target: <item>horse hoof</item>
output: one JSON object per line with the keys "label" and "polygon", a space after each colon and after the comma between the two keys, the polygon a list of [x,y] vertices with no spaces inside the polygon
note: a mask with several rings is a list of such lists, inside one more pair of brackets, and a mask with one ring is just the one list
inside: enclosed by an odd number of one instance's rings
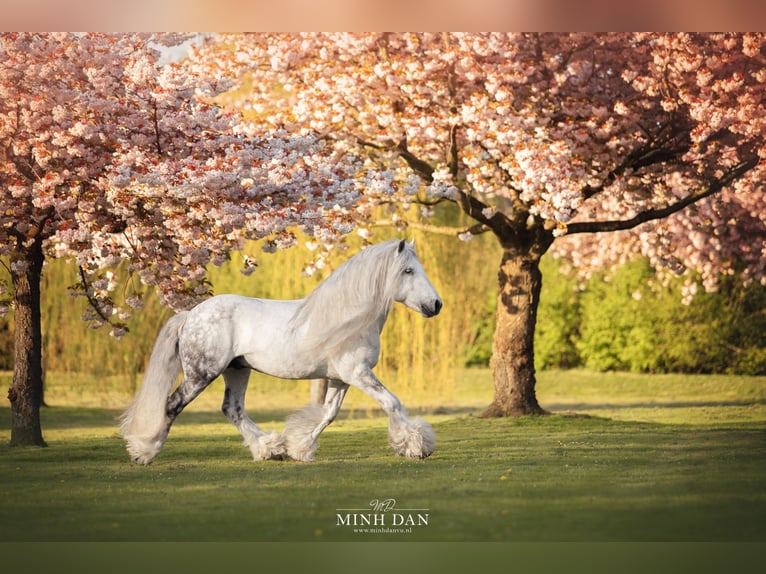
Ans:
{"label": "horse hoof", "polygon": [[246,445],[250,448],[252,455],[255,460],[284,460],[287,455],[284,440],[280,434],[272,431],[268,433],[258,436],[246,441]]}
{"label": "horse hoof", "polygon": [[136,457],[132,458],[132,462],[139,465],[146,466],[152,463],[154,459],[154,458],[145,457],[139,456],[140,457]]}
{"label": "horse hoof", "polygon": [[406,421],[404,424],[389,427],[389,435],[390,443],[397,455],[409,458],[422,459],[429,457],[434,451],[436,441],[436,437],[432,427],[429,423],[419,418]]}

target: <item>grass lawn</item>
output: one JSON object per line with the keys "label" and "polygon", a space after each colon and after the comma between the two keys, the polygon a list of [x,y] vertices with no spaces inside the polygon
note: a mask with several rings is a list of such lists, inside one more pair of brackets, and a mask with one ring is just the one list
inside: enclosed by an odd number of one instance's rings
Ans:
{"label": "grass lawn", "polygon": [[[582,371],[541,373],[537,391],[542,404],[554,412],[551,416],[514,419],[482,419],[477,416],[491,397],[491,377],[486,370],[461,371],[455,390],[445,403],[408,406],[433,423],[438,439],[436,453],[424,462],[396,458],[387,445],[386,419],[362,405],[345,411],[322,436],[316,463],[253,462],[239,435],[218,412],[221,390],[217,382],[180,416],[160,457],[147,468],[130,464],[114,421],[127,397],[116,392],[76,393],[71,379],[52,375],[43,416],[44,434],[50,448],[9,449],[10,409],[0,406],[0,541],[385,541],[766,541],[766,378],[603,374]],[[264,427],[279,430],[286,414],[307,400],[307,387],[288,383],[277,388],[256,380],[248,396],[251,416]],[[376,514],[370,502],[394,499]]]}

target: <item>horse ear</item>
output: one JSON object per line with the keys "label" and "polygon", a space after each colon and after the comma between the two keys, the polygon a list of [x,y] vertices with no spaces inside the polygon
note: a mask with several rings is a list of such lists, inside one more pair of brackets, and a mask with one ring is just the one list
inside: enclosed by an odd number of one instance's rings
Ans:
{"label": "horse ear", "polygon": [[397,252],[400,253],[403,251],[406,244],[405,240],[401,240],[398,245]]}

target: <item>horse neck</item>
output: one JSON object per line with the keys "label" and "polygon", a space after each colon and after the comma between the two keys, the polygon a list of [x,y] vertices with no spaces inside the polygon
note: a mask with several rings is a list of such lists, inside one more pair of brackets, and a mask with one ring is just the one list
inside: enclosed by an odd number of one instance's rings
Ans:
{"label": "horse neck", "polygon": [[[339,285],[325,286],[324,291],[311,294],[294,318],[294,326],[306,324],[305,341],[311,346],[334,347],[343,346],[349,341],[366,338],[372,333],[379,335],[393,307],[393,297],[390,293],[391,289],[385,284],[388,280],[386,273],[382,272],[374,281],[360,281],[356,284],[352,283],[353,289],[348,290],[337,299],[332,296],[339,291],[332,292]],[[337,278],[346,281],[349,277]],[[323,289],[321,285],[316,289]]]}
{"label": "horse neck", "polygon": [[381,332],[394,305],[394,291],[395,287],[392,283],[394,276],[390,261],[384,259],[374,269],[374,275],[368,276],[357,285],[357,293],[364,292],[364,296],[357,299],[356,303],[360,309],[358,313],[354,313],[358,318],[358,328],[356,332],[360,335],[367,334],[371,329],[376,329],[378,334]]}
{"label": "horse neck", "polygon": [[393,308],[393,300],[387,302],[379,308],[380,310],[375,320],[372,324],[376,327],[378,334],[382,331],[387,320]]}
{"label": "horse neck", "polygon": [[394,305],[393,297],[386,297],[379,299],[369,297],[358,302],[355,309],[350,313],[346,323],[349,327],[348,332],[354,334],[354,336],[363,336],[373,330],[379,334],[382,330]]}

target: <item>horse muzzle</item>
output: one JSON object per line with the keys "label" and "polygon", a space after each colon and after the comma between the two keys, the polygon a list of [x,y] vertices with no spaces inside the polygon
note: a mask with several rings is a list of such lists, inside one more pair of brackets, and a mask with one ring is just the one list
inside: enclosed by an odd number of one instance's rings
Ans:
{"label": "horse muzzle", "polygon": [[439,299],[435,299],[431,304],[421,304],[421,312],[424,317],[428,318],[433,317],[439,314],[443,306],[443,302]]}

